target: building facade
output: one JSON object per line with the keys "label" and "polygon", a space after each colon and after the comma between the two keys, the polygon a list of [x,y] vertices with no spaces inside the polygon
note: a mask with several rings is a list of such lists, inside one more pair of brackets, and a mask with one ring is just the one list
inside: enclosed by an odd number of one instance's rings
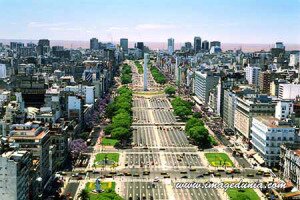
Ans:
{"label": "building facade", "polygon": [[202,72],[196,71],[195,73],[195,77],[194,90],[197,97],[205,104],[207,104],[209,100],[209,95],[211,90],[215,88],[219,82],[220,77],[217,75],[210,72]]}
{"label": "building facade", "polygon": [[260,155],[265,160],[265,165],[271,167],[279,165],[280,161],[280,146],[284,143],[294,143],[295,135],[295,128],[289,125],[285,121],[281,121],[273,117],[266,117],[260,116],[253,119],[251,130],[252,132],[252,138],[251,142],[253,147]]}

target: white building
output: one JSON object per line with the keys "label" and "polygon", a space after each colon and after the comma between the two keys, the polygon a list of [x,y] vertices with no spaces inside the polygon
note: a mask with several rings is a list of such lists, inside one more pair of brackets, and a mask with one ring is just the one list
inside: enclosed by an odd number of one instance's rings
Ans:
{"label": "white building", "polygon": [[174,52],[174,39],[173,38],[169,38],[168,41],[168,52],[171,56]]}
{"label": "white building", "polygon": [[290,54],[290,57],[289,66],[294,67],[298,64],[299,64],[299,53],[294,53]]}
{"label": "white building", "polygon": [[95,87],[93,86],[86,86],[84,87],[85,93],[85,103],[88,104],[94,104],[95,98]]}
{"label": "white building", "polygon": [[251,130],[252,132],[252,138],[251,142],[254,148],[265,161],[265,165],[270,167],[279,165],[280,160],[280,145],[284,143],[294,143],[295,137],[295,128],[289,125],[285,122],[277,119],[273,117],[264,116],[261,116],[253,118]]}
{"label": "white building", "polygon": [[219,76],[209,72],[206,73],[197,71],[195,73],[195,77],[194,90],[196,95],[199,99],[201,101],[205,104],[207,104],[209,100],[209,95],[211,90],[216,88],[216,87],[219,82]]}
{"label": "white building", "polygon": [[81,118],[82,106],[83,106],[82,103],[82,99],[78,96],[68,96],[68,117],[71,118],[77,118],[77,117]]}
{"label": "white building", "polygon": [[260,70],[260,68],[259,67],[247,66],[245,69],[246,75],[246,79],[250,85],[258,85]]}
{"label": "white building", "polygon": [[281,99],[288,99],[292,100],[296,98],[298,96],[300,96],[300,84],[279,84],[279,88],[278,97]]}
{"label": "white building", "polygon": [[6,69],[6,65],[4,64],[0,64],[0,78],[6,78],[7,77],[6,72],[7,74]]}
{"label": "white building", "polygon": [[275,118],[280,119],[278,120],[283,120],[288,118],[293,112],[293,101],[289,100],[282,100],[278,102],[277,103],[277,104],[275,108]]}
{"label": "white building", "polygon": [[29,178],[30,172],[29,174],[32,162],[31,155],[28,151],[8,151],[10,152],[3,153],[0,157],[0,189],[1,199],[6,200],[24,200],[29,199],[29,186],[30,176]]}

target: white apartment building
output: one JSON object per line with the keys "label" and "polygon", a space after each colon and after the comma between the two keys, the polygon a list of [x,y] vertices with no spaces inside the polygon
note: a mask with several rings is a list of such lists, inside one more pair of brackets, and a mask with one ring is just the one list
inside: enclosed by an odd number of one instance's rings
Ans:
{"label": "white apartment building", "polygon": [[6,69],[6,65],[4,64],[0,64],[0,78],[6,78],[7,77],[6,72],[7,74]]}
{"label": "white apartment building", "polygon": [[246,77],[246,79],[250,85],[258,85],[260,70],[262,70],[258,67],[251,66],[247,66],[245,69]]}
{"label": "white apartment building", "polygon": [[285,122],[277,119],[273,117],[264,116],[261,116],[253,118],[251,130],[252,139],[251,142],[254,148],[265,161],[265,165],[270,167],[279,165],[280,159],[279,154],[280,156],[280,146],[284,143],[294,143],[295,137],[295,128],[289,125]]}
{"label": "white apartment building", "polygon": [[0,157],[0,191],[1,199],[6,200],[25,200],[29,199],[29,184],[30,176],[29,178],[30,173],[29,173],[31,166],[32,161],[31,154],[27,151],[10,151],[3,153]]}
{"label": "white apartment building", "polygon": [[293,101],[289,100],[282,100],[278,102],[277,103],[275,107],[275,118],[280,119],[278,120],[283,120],[289,117],[293,112]]}
{"label": "white apartment building", "polygon": [[84,86],[85,96],[85,103],[88,104],[94,104],[95,98],[95,87],[93,86]]}
{"label": "white apartment building", "polygon": [[298,96],[300,96],[300,84],[279,84],[278,98],[279,97],[281,99],[288,99],[292,100],[294,99]]}
{"label": "white apartment building", "polygon": [[209,100],[209,95],[211,90],[216,88],[216,87],[219,82],[220,77],[219,76],[212,73],[206,72],[207,73],[203,72],[196,71],[195,73],[195,77],[194,90],[196,95],[199,99],[201,101],[205,104],[207,104]]}

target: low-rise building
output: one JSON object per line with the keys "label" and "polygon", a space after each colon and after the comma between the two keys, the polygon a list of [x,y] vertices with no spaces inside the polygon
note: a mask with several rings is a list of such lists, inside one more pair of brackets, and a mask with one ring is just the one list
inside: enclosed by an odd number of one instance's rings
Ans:
{"label": "low-rise building", "polygon": [[295,144],[297,143],[293,144],[285,144],[281,145],[280,164],[280,168],[283,173],[283,176],[284,178],[290,180],[300,191],[300,145],[299,143]]}

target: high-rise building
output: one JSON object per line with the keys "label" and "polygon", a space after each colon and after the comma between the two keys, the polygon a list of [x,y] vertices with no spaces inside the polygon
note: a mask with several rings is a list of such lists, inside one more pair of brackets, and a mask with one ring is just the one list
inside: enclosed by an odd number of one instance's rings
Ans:
{"label": "high-rise building", "polygon": [[209,51],[209,42],[206,40],[205,39],[202,43],[202,49],[206,51]]}
{"label": "high-rise building", "polygon": [[279,101],[278,101],[276,106],[275,109],[275,118],[279,119],[280,120],[284,120],[292,116],[294,106],[293,105],[293,101],[291,100],[281,100]]}
{"label": "high-rise building", "polygon": [[221,42],[217,41],[211,41],[210,44],[210,48],[214,46],[216,47],[220,47],[221,49]]}
{"label": "high-rise building", "polygon": [[259,79],[260,69],[259,67],[247,66],[245,69],[246,75],[246,79],[248,82],[248,84],[252,85],[256,85],[257,87]]}
{"label": "high-rise building", "polygon": [[290,56],[289,66],[293,67],[297,67],[295,66],[299,65],[299,59],[300,61],[299,57],[300,53],[298,52],[293,52],[295,53],[291,53]]}
{"label": "high-rise building", "polygon": [[99,48],[99,43],[97,38],[93,38],[91,39],[90,40],[90,50],[98,50]]}
{"label": "high-rise building", "polygon": [[168,41],[168,52],[171,56],[174,52],[174,39],[173,38],[169,38]]}
{"label": "high-rise building", "polygon": [[285,49],[285,47],[283,43],[284,42],[276,42],[275,47],[275,48],[280,49]]}
{"label": "high-rise building", "polygon": [[0,64],[0,78],[6,78],[7,75],[6,72],[7,74],[6,69],[6,65],[4,64]]}
{"label": "high-rise building", "polygon": [[142,42],[137,42],[136,47],[136,48],[142,50],[140,51],[144,52],[144,43]]}
{"label": "high-rise building", "polygon": [[30,179],[30,171],[32,164],[32,159],[31,154],[27,151],[9,151],[4,153],[0,157],[0,189],[1,199],[10,200],[21,200],[29,199]]}
{"label": "high-rise building", "polygon": [[46,46],[50,47],[50,41],[47,39],[41,39],[38,41],[38,45],[42,46]]}
{"label": "high-rise building", "polygon": [[188,51],[192,50],[192,46],[191,42],[185,42],[185,50]]}
{"label": "high-rise building", "polygon": [[196,53],[201,51],[201,38],[199,37],[194,37],[194,50]]}
{"label": "high-rise building", "polygon": [[51,142],[51,140],[48,128],[45,128],[31,122],[27,122],[26,124],[21,124],[11,125],[12,129],[9,134],[10,134],[10,141],[12,145],[17,147],[22,150],[30,151],[34,160],[36,160],[37,166],[37,172],[42,179],[42,186],[45,186],[51,176],[50,164],[51,160],[49,158],[49,153]]}
{"label": "high-rise building", "polygon": [[249,141],[250,137],[250,130],[252,122],[253,117],[258,116],[274,116],[275,112],[275,106],[276,104],[272,102],[272,98],[271,98],[266,95],[255,95],[257,96],[249,95],[245,95],[247,96],[237,98],[237,104],[235,112],[235,116],[234,125],[236,132],[243,136],[243,138]]}
{"label": "high-rise building", "polygon": [[300,93],[300,84],[279,84],[279,88],[278,97],[281,99],[289,99],[291,100],[296,99],[297,95],[298,97]]}
{"label": "high-rise building", "polygon": [[251,132],[252,138],[251,143],[254,148],[264,160],[266,166],[271,167],[278,166],[280,161],[280,145],[287,143],[293,144],[295,140],[295,128],[290,125],[285,121],[281,121],[273,117],[265,116],[260,116],[253,118],[253,120],[251,129],[252,133]]}
{"label": "high-rise building", "polygon": [[128,52],[128,39],[126,38],[121,38],[120,41],[120,47],[122,48],[123,52],[127,54]]}
{"label": "high-rise building", "polygon": [[40,55],[45,55],[50,52],[50,41],[47,39],[40,39],[38,42],[38,46],[36,47],[37,51],[37,54]]}
{"label": "high-rise building", "polygon": [[195,74],[195,79],[194,90],[196,95],[199,99],[201,101],[206,104],[208,103],[209,99],[209,94],[212,89],[215,89],[219,81],[220,77],[220,76],[217,75],[210,72],[202,72],[196,71]]}

